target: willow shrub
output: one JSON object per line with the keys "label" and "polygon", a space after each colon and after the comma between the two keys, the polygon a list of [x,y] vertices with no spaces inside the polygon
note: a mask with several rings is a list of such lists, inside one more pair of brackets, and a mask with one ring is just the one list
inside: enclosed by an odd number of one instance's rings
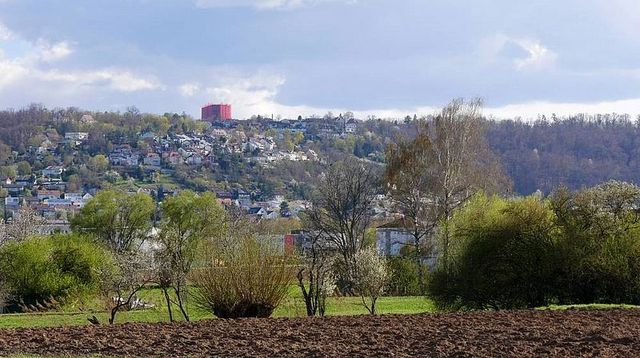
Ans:
{"label": "willow shrub", "polygon": [[86,238],[73,235],[54,235],[45,237],[35,237],[22,241],[8,243],[0,249],[0,272],[7,287],[9,295],[8,306],[18,311],[21,307],[17,303],[37,306],[52,300],[62,302],[67,298],[89,295],[97,292],[98,286],[97,273],[100,267],[108,265],[112,262],[110,254],[104,249]]}
{"label": "willow shrub", "polygon": [[287,295],[297,267],[288,257],[284,256],[280,247],[270,238],[259,238],[253,235],[244,236],[213,245],[210,249],[211,254],[203,267],[195,269],[192,275],[192,280],[197,288],[194,293],[195,302],[200,307],[210,311],[219,318],[264,317],[269,317]]}
{"label": "willow shrub", "polygon": [[431,275],[428,287],[429,294],[440,307],[454,309],[500,309],[534,307],[544,305],[553,300],[557,273],[559,264],[554,241],[554,215],[548,204],[536,197],[511,200],[479,195],[455,215],[451,223],[453,233],[450,250],[450,263],[448,267],[440,267]]}

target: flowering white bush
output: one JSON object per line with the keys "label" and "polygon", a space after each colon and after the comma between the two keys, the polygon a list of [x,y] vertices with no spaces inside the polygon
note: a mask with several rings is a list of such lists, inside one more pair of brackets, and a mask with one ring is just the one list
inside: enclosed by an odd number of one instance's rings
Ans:
{"label": "flowering white bush", "polygon": [[376,314],[376,304],[377,300],[383,293],[389,277],[389,272],[384,258],[378,255],[377,251],[373,248],[367,248],[358,251],[355,256],[355,262],[356,264],[354,281],[357,289],[362,299],[363,304],[370,314]]}

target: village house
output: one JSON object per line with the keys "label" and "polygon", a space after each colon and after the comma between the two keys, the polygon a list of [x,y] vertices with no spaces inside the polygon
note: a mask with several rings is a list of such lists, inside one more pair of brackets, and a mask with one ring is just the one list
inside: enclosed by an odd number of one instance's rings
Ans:
{"label": "village house", "polygon": [[65,133],[65,139],[68,140],[73,141],[82,142],[88,139],[89,135],[88,133],[84,132],[69,132]]}
{"label": "village house", "polygon": [[[407,223],[403,219],[398,219],[391,222],[381,225],[376,228],[376,247],[379,253],[384,256],[388,256],[392,257],[401,255],[404,248],[414,244],[414,238],[411,232],[411,224]],[[423,261],[431,270],[436,266],[436,246],[432,238],[423,238],[423,251],[427,254]]]}
{"label": "village house", "polygon": [[352,134],[356,132],[357,128],[357,122],[356,120],[352,118],[346,123],[345,128],[345,133]]}
{"label": "village house", "polygon": [[143,160],[144,165],[158,167],[162,166],[161,165],[161,156],[157,153],[148,153]]}
{"label": "village house", "polygon": [[45,178],[52,180],[61,180],[62,175],[64,171],[64,168],[60,166],[48,166],[48,167],[42,170],[42,176]]}
{"label": "village house", "polygon": [[37,190],[37,194],[36,197],[41,201],[43,201],[49,199],[60,199],[62,194],[60,190],[53,190],[39,189],[41,190]]}
{"label": "village house", "polygon": [[121,145],[114,149],[109,155],[109,159],[112,165],[117,166],[137,166],[139,162],[139,154],[135,153],[134,152],[129,145]]}

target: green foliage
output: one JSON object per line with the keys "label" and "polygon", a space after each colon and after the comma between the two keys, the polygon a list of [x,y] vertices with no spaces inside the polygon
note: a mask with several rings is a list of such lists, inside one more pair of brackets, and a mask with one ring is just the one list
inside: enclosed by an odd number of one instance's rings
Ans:
{"label": "green foliage", "polygon": [[387,259],[387,263],[390,273],[389,281],[387,287],[387,293],[394,296],[412,296],[420,294],[420,289],[418,267],[415,260],[409,257],[397,256],[399,257],[390,257]]}
{"label": "green foliage", "polygon": [[640,229],[637,209],[640,202],[640,188],[631,184],[612,181],[577,193],[570,193],[563,189],[557,191],[552,198],[552,204],[557,217],[557,224],[561,230],[561,238],[559,248],[564,263],[559,288],[559,302],[576,303],[640,303]]}
{"label": "green foliage", "polygon": [[440,307],[459,309],[499,309],[533,307],[554,304],[621,303],[640,304],[640,213],[638,209],[640,202],[640,188],[631,184],[613,181],[574,193],[561,188],[547,201],[536,196],[509,200],[480,195],[458,212],[450,223],[451,234],[451,263],[447,266],[440,265],[429,281],[429,293]]}
{"label": "green foliage", "polygon": [[164,289],[168,307],[172,307],[167,288],[173,288],[180,309],[185,319],[189,319],[183,303],[187,292],[187,277],[191,271],[194,264],[205,240],[214,240],[221,236],[225,227],[226,213],[212,193],[206,193],[198,195],[193,192],[187,190],[165,200],[162,205],[164,217],[159,238],[160,247],[156,254],[156,260],[159,267],[160,285]]}
{"label": "green foliage", "polygon": [[28,175],[32,174],[32,169],[30,164],[26,161],[21,161],[17,163],[17,173],[20,175]]}
{"label": "green foliage", "polygon": [[451,258],[448,267],[441,267],[433,274],[428,287],[430,293],[439,306],[448,308],[485,309],[499,309],[533,307],[544,305],[553,291],[553,284],[557,270],[557,260],[555,252],[554,239],[553,213],[547,204],[536,197],[529,197],[522,199],[509,200],[479,195],[452,219],[451,223],[452,237]]}
{"label": "green foliage", "polygon": [[97,193],[95,197],[90,200],[72,220],[72,228],[76,231],[91,234],[99,241],[109,247],[113,252],[120,253],[131,251],[145,239],[151,227],[151,219],[155,211],[155,206],[153,200],[149,195],[141,193],[137,194],[131,194],[117,190],[104,190]]}
{"label": "green foliage", "polygon": [[0,166],[0,177],[5,177],[14,178],[17,176],[17,172],[15,164],[10,166]]}
{"label": "green foliage", "polygon": [[95,293],[98,285],[97,270],[101,267],[105,267],[111,264],[112,260],[108,252],[84,237],[72,235],[58,235],[41,238],[37,237],[18,242],[10,242],[0,250],[0,273],[5,278],[14,302],[23,301],[30,304],[46,301],[52,298],[58,301],[69,297]]}

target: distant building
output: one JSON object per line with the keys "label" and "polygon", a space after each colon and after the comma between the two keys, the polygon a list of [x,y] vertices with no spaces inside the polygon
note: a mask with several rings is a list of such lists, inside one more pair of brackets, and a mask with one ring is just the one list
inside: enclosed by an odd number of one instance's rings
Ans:
{"label": "distant building", "polygon": [[357,122],[355,119],[351,119],[346,123],[345,128],[345,132],[348,133],[355,133],[357,129]]}
{"label": "distant building", "polygon": [[[412,234],[412,224],[399,218],[398,220],[376,227],[376,247],[379,253],[383,256],[401,256],[403,248],[414,244],[414,238]],[[422,261],[431,269],[434,268],[437,262],[437,248],[433,237],[424,237],[422,240],[422,249],[426,254]]]}
{"label": "distant building", "polygon": [[201,119],[208,122],[219,121],[232,120],[232,110],[230,104],[208,104],[203,106],[201,110]]}
{"label": "distant building", "polygon": [[69,132],[65,133],[65,139],[70,140],[79,141],[83,141],[87,139],[88,139],[89,135],[87,132]]}

